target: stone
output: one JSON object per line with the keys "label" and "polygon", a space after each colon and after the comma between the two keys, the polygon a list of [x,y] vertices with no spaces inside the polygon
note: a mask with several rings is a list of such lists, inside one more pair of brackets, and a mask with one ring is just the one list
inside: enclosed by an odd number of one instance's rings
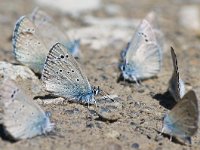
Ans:
{"label": "stone", "polygon": [[200,32],[200,12],[198,6],[194,5],[188,5],[181,7],[181,8],[179,12],[179,21],[180,25],[187,29],[192,31],[196,31]]}
{"label": "stone", "polygon": [[6,79],[8,78],[13,80],[18,83],[20,83],[25,87],[27,87],[24,89],[31,89],[31,93],[34,95],[38,95],[39,93],[43,91],[42,85],[40,81],[34,73],[28,67],[19,65],[14,65],[7,62],[1,61],[0,62],[0,74],[2,79]]}
{"label": "stone", "polygon": [[59,10],[65,13],[73,14],[75,13],[79,13],[87,11],[87,12],[90,11],[99,9],[101,6],[101,0],[86,0],[82,1],[78,0],[55,0],[57,1],[53,0],[36,0],[36,3],[41,6],[47,7]]}
{"label": "stone", "polygon": [[130,146],[134,149],[139,149],[139,144],[138,143],[134,143]]}

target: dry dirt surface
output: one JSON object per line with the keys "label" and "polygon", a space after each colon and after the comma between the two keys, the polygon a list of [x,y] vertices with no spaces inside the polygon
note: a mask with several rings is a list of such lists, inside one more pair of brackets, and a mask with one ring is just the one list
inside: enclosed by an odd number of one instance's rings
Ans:
{"label": "dry dirt surface", "polygon": [[[15,142],[13,143],[6,140],[0,139],[0,150],[32,150],[36,149],[47,150],[59,150],[63,149],[74,150],[123,150],[127,149],[156,150],[165,150],[200,149],[200,136],[198,132],[192,139],[192,146],[182,144],[174,138],[171,142],[168,135],[159,135],[162,128],[162,121],[164,114],[171,110],[174,104],[171,97],[166,91],[168,87],[168,82],[172,73],[172,65],[170,51],[170,46],[174,46],[178,59],[178,63],[181,77],[185,82],[187,90],[194,88],[200,100],[200,45],[199,32],[190,30],[183,29],[178,22],[178,12],[182,6],[193,4],[200,8],[200,4],[197,0],[193,2],[174,0],[163,1],[159,0],[142,0],[138,1],[126,0],[123,1],[105,0],[101,9],[74,15],[65,14],[59,10],[41,7],[47,12],[59,23],[61,24],[67,20],[74,27],[80,28],[87,25],[83,24],[80,20],[81,17],[88,14],[96,17],[105,18],[117,17],[142,19],[149,11],[156,10],[160,27],[165,36],[164,45],[164,51],[162,71],[154,78],[143,81],[141,86],[123,81],[117,82],[120,73],[118,67],[120,51],[128,44],[122,41],[118,41],[103,48],[95,51],[86,45],[81,45],[81,51],[83,56],[80,60],[81,66],[92,85],[98,86],[111,95],[117,95],[115,104],[107,100],[103,100],[97,97],[97,105],[112,105],[107,107],[112,109],[112,113],[106,119],[97,113],[95,106],[90,106],[68,102],[61,104],[40,105],[46,111],[50,111],[52,115],[51,119],[56,125],[54,132],[49,134]],[[34,1],[22,0],[15,1],[9,0],[0,0],[0,60],[12,63],[18,63],[13,56],[11,39],[14,26],[15,23],[20,16],[30,13],[37,5]],[[104,7],[111,4],[120,6],[120,12],[111,15],[106,12]],[[104,109],[98,112],[105,111]]]}

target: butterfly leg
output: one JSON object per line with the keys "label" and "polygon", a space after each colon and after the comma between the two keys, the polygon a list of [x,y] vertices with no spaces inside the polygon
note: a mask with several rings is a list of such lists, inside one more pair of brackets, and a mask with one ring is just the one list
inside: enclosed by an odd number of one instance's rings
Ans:
{"label": "butterfly leg", "polygon": [[88,107],[89,109],[89,100],[87,100]]}
{"label": "butterfly leg", "polygon": [[137,86],[139,86],[140,85],[136,77],[134,76],[132,76],[133,80],[135,81]]}
{"label": "butterfly leg", "polygon": [[172,141],[172,136],[170,134],[170,141]]}
{"label": "butterfly leg", "polygon": [[95,99],[94,102],[97,109],[97,104]]}
{"label": "butterfly leg", "polygon": [[164,128],[162,128],[161,133],[158,135],[162,135],[163,131],[164,133]]}

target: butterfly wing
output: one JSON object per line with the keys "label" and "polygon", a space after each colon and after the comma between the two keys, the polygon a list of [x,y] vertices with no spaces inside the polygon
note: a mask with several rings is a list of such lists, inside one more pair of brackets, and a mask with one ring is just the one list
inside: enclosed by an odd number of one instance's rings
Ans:
{"label": "butterfly wing", "polygon": [[150,11],[152,12],[149,12],[145,18],[150,24],[154,32],[157,42],[160,47],[161,53],[163,53],[164,39],[164,35],[162,31],[161,31],[159,27],[156,13],[154,11]]}
{"label": "butterfly wing", "polygon": [[45,44],[46,44],[48,49],[51,49],[54,44],[60,42],[64,44],[65,42],[69,41],[69,37],[66,36],[63,31],[60,30],[55,24],[52,18],[45,12],[37,8],[36,8],[31,15],[30,18],[37,28],[44,40]]}
{"label": "butterfly wing", "polygon": [[182,98],[185,93],[185,89],[183,81],[179,78],[179,74],[178,67],[177,58],[174,50],[171,46],[171,53],[173,64],[173,68],[174,68],[172,76],[169,82],[169,91],[175,100],[178,101]]}
{"label": "butterfly wing", "polygon": [[41,73],[45,59],[48,53],[48,49],[47,49],[38,32],[35,26],[27,17],[23,16],[17,22],[15,26],[15,27],[12,39],[13,45],[14,54],[16,58],[18,61],[32,69],[33,71],[37,73]]}
{"label": "butterfly wing", "polygon": [[130,64],[134,68],[135,72],[134,71],[136,78],[143,79],[151,77],[155,75],[160,71],[161,65],[161,51],[156,39],[153,31],[148,21],[144,20],[142,22],[136,31],[136,32],[131,42],[126,54],[125,59],[126,63]]}
{"label": "butterfly wing", "polygon": [[67,98],[78,99],[78,97],[82,95],[86,95],[92,91],[91,87],[86,76],[81,70],[78,64],[74,58],[65,48],[62,44],[58,43],[53,46],[48,55],[45,63],[42,75],[42,79],[45,85],[47,91],[51,92],[53,94],[58,96],[62,96]]}
{"label": "butterfly wing", "polygon": [[7,80],[2,84],[0,93],[1,97],[0,102],[1,100],[1,107],[3,107],[2,122],[4,126],[8,132],[13,138],[18,139],[24,139],[33,137],[37,135],[39,135],[51,130],[52,129],[52,125],[50,122],[48,117],[46,116],[44,111],[27,95],[18,87],[16,85],[13,81],[9,80]]}
{"label": "butterfly wing", "polygon": [[198,101],[194,91],[189,91],[189,92],[185,94],[185,95],[174,107],[168,115],[168,119],[169,117],[171,121],[170,128],[172,131],[173,134],[175,130],[176,131],[180,131],[178,132],[181,134],[183,135],[179,135],[176,136],[180,136],[184,135],[184,137],[189,136],[189,137],[194,135],[197,131],[198,127],[198,122],[199,114],[198,105]]}
{"label": "butterfly wing", "polygon": [[171,46],[171,53],[173,64],[173,68],[174,68],[172,76],[169,82],[169,91],[177,102],[178,101],[181,99],[180,94],[180,89],[179,76],[178,67],[176,55],[173,48]]}

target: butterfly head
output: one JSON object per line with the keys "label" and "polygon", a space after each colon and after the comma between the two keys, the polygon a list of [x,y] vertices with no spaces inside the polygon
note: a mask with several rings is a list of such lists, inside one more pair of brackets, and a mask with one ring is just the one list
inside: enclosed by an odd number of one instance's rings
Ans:
{"label": "butterfly head", "polygon": [[77,97],[77,98],[81,103],[85,103],[92,104],[96,103],[95,96],[99,94],[101,90],[100,89],[99,87],[95,88],[97,87],[92,87],[91,90],[87,91],[89,92],[82,94],[84,93],[80,93]]}
{"label": "butterfly head", "polygon": [[175,123],[174,122],[173,118],[170,117],[170,115],[166,114],[165,113],[163,123],[163,127],[162,132],[169,134],[171,136],[177,136],[187,142],[191,144],[191,137],[190,137],[186,134],[184,130],[181,130],[181,128],[177,127]]}
{"label": "butterfly head", "polygon": [[94,96],[99,94],[101,91],[102,90],[98,87],[100,86],[96,87],[98,88],[94,87],[92,88],[92,92]]}
{"label": "butterfly head", "polygon": [[124,63],[120,66],[120,70],[121,68],[123,78],[127,80],[134,81],[137,83],[138,73],[136,69],[132,64],[126,62]]}

